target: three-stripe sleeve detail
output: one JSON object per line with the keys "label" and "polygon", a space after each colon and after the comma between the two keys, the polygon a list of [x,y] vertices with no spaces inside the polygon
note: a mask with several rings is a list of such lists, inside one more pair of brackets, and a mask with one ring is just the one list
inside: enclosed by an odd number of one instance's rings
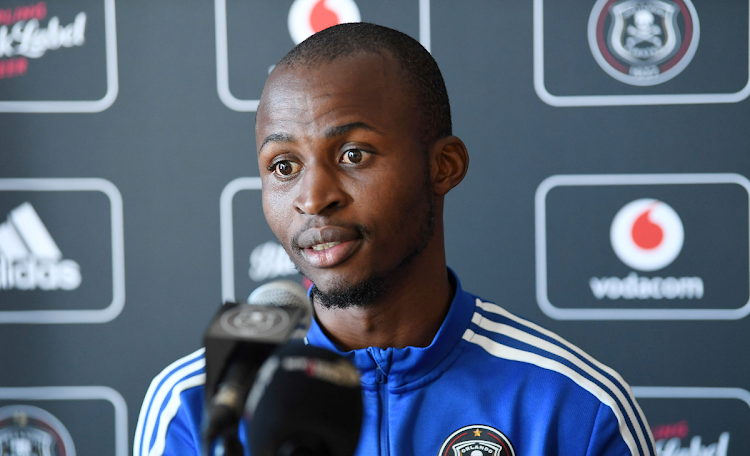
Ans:
{"label": "three-stripe sleeve detail", "polygon": [[480,346],[496,357],[528,363],[563,374],[588,391],[609,407],[616,416],[621,435],[633,455],[644,456],[654,456],[653,439],[644,416],[633,396],[629,387],[615,371],[600,363],[578,348],[551,332],[516,316],[494,304],[483,302],[477,298],[476,306],[486,312],[500,316],[502,323],[491,320],[476,312],[472,319],[472,323],[488,333],[499,334],[509,339],[507,345],[469,329],[465,332],[463,339]]}
{"label": "three-stripe sleeve detail", "polygon": [[174,362],[157,375],[151,383],[148,389],[138,418],[133,446],[133,456],[159,456],[163,453],[166,441],[167,427],[178,411],[180,403],[180,393],[190,388],[205,384],[205,360],[204,355],[205,349],[201,348],[195,352]]}

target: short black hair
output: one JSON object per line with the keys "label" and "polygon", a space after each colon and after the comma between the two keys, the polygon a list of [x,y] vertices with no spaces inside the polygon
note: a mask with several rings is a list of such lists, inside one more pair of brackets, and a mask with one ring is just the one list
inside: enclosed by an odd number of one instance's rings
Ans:
{"label": "short black hair", "polygon": [[337,59],[362,52],[381,54],[386,51],[393,55],[402,68],[406,84],[410,85],[415,96],[420,115],[421,135],[425,147],[432,145],[436,140],[452,135],[452,125],[449,99],[444,80],[436,62],[429,52],[416,40],[397,30],[374,24],[362,22],[338,24],[314,34],[296,46],[279,61],[278,65],[292,67],[303,65],[313,66],[318,63],[329,63]]}

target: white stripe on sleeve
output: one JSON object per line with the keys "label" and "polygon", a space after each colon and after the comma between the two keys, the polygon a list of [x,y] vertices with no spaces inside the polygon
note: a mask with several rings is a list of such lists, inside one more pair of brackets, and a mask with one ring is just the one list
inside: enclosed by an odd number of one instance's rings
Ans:
{"label": "white stripe on sleeve", "polygon": [[[164,398],[174,384],[181,380],[186,376],[205,366],[205,361],[202,357],[206,349],[202,348],[172,363],[153,379],[146,393],[137,423],[133,447],[133,456],[144,456],[148,454],[148,445],[153,434],[153,426]],[[180,370],[175,370],[181,365],[191,360],[195,360]],[[166,383],[160,387],[160,384],[168,377],[173,381],[169,384]],[[158,401],[153,399],[157,394],[162,398]],[[144,427],[147,429],[146,438],[144,438]],[[146,427],[150,422],[150,428]]]}
{"label": "white stripe on sleeve", "polygon": [[205,384],[205,374],[199,374],[176,384],[172,390],[172,394],[165,408],[162,412],[159,421],[159,425],[156,434],[156,439],[153,446],[147,456],[162,456],[165,449],[167,429],[171,421],[176,414],[181,403],[180,394],[187,389]]}
{"label": "white stripe on sleeve", "polygon": [[626,424],[624,416],[612,397],[597,385],[564,364],[536,354],[503,345],[487,337],[477,334],[468,328],[463,335],[463,339],[480,346],[490,354],[500,358],[532,364],[564,375],[592,394],[611,409],[616,416],[621,434],[632,455],[640,454],[634,439]]}
{"label": "white stripe on sleeve", "polygon": [[[645,415],[636,400],[629,386],[616,371],[598,361],[576,346],[551,331],[519,317],[511,313],[499,306],[491,303],[486,303],[477,298],[476,303],[478,307],[488,312],[498,314],[551,338],[567,347],[568,349],[609,375],[619,383],[623,390],[627,392],[628,396],[635,407],[635,410],[644,426],[636,426],[642,431],[644,431],[644,437],[653,443],[653,435],[646,419]],[[654,446],[650,445],[644,446],[644,451],[647,454],[651,453]],[[634,428],[638,422],[633,422]]]}
{"label": "white stripe on sleeve", "polygon": [[[558,356],[570,362],[593,378],[611,390],[622,405],[621,411],[627,416],[636,432],[638,438],[642,448],[647,449],[648,445],[632,409],[626,399],[621,390],[614,385],[609,379],[597,371],[564,348],[539,338],[514,327],[492,321],[481,316],[481,314],[475,313],[472,319],[473,323],[488,331],[504,335]],[[620,408],[613,400],[614,406]],[[645,449],[643,453],[648,453]]]}

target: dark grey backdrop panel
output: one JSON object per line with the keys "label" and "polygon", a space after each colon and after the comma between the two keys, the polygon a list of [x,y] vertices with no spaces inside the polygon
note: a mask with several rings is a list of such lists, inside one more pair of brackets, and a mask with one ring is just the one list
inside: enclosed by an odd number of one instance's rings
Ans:
{"label": "dark grey backdrop panel", "polygon": [[[444,73],[452,103],[455,133],[467,143],[472,161],[466,180],[446,198],[447,258],[467,289],[558,333],[615,369],[632,385],[663,444],[686,447],[698,435],[702,445],[727,445],[729,455],[743,454],[742,430],[750,426],[747,318],[735,314],[697,319],[583,319],[575,314],[550,312],[543,298],[560,310],[593,309],[742,309],[748,298],[748,194],[740,182],[750,174],[750,113],[743,89],[748,81],[748,1],[693,1],[701,34],[691,62],[669,82],[641,87],[617,81],[594,60],[588,36],[589,17],[597,2],[563,3],[539,0],[403,1],[355,0],[363,19],[396,27],[428,44]],[[44,3],[43,28],[56,15],[63,26],[73,23],[79,12],[86,12],[85,43],[53,49],[0,77],[0,223],[24,232],[29,222],[9,222],[5,217],[28,202],[63,255],[52,263],[72,260],[80,267],[80,285],[73,289],[0,289],[0,320],[31,310],[103,310],[116,301],[117,202],[102,191],[20,189],[7,179],[43,179],[98,178],[110,183],[123,200],[120,225],[124,232],[124,308],[104,323],[0,323],[0,387],[0,405],[32,405],[53,414],[67,427],[80,454],[117,455],[115,405],[119,393],[127,405],[128,439],[132,439],[140,404],[150,380],[167,364],[199,347],[204,326],[224,296],[242,299],[259,283],[284,276],[299,279],[284,260],[263,218],[257,189],[245,177],[256,177],[254,114],[243,101],[257,99],[270,66],[294,44],[286,25],[291,1],[166,2],[79,0]],[[627,266],[614,252],[609,233],[614,216],[627,204],[644,197],[664,201],[679,217],[685,240],[677,256],[663,269],[647,271]],[[665,299],[596,298],[590,280],[625,279],[632,273],[639,279],[700,277],[704,287],[702,297]],[[656,175],[737,175],[733,183],[621,185],[556,185],[542,192],[545,179],[555,175]],[[104,386],[115,391],[106,399],[40,399],[21,387]],[[226,90],[238,103],[231,109],[218,95],[216,5],[226,7]],[[0,24],[13,24],[14,9],[40,2],[5,0],[0,3]],[[685,104],[654,104],[654,98],[574,98],[587,97],[676,95],[668,103],[681,102],[696,94],[710,96]],[[543,259],[546,289],[540,294],[540,263]],[[426,17],[420,6],[429,5],[429,29],[420,26]],[[95,104],[27,104],[39,100]],[[685,17],[678,17],[676,26],[685,34]],[[29,261],[48,261],[30,250]]]}

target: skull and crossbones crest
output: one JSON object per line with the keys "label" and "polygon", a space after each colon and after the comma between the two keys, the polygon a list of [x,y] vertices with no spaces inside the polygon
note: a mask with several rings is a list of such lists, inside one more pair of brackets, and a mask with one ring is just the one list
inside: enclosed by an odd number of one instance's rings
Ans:
{"label": "skull and crossbones crest", "polygon": [[633,86],[651,86],[660,84],[670,80],[682,72],[689,64],[695,55],[700,37],[700,23],[696,9],[691,0],[596,0],[589,16],[588,29],[588,42],[594,59],[605,72],[617,80]]}
{"label": "skull and crossbones crest", "polygon": [[11,405],[0,408],[0,455],[5,456],[76,456],[75,447],[68,431],[58,419],[43,409],[27,405]]}
{"label": "skull and crossbones crest", "polygon": [[676,22],[680,11],[679,7],[671,1],[665,0],[626,0],[617,3],[611,7],[610,12],[612,19],[608,41],[609,47],[614,55],[631,66],[642,67],[655,67],[667,60],[679,49],[681,42],[680,32]]}
{"label": "skull and crossbones crest", "polygon": [[627,34],[626,45],[629,49],[642,43],[647,42],[658,48],[662,47],[663,42],[659,35],[662,35],[662,28],[654,24],[655,20],[653,13],[645,9],[636,11],[633,15],[634,25],[628,25],[626,29]]}

